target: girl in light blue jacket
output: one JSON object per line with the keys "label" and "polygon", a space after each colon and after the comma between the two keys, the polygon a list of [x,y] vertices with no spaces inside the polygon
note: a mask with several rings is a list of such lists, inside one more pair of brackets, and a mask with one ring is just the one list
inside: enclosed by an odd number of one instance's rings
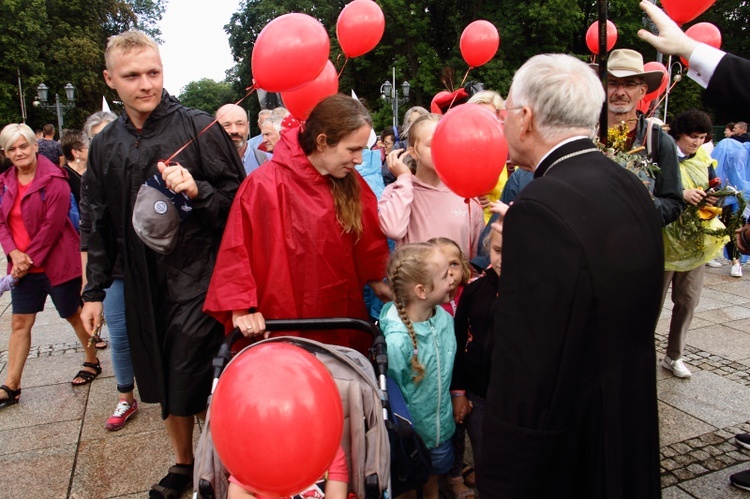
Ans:
{"label": "girl in light blue jacket", "polygon": [[455,430],[450,392],[450,387],[456,344],[452,317],[439,305],[448,302],[453,279],[449,273],[449,260],[438,246],[426,243],[404,244],[392,254],[388,266],[388,278],[395,300],[384,306],[380,318],[388,349],[388,374],[399,386],[413,419],[414,428],[430,450],[432,466],[430,479],[424,488],[424,499],[438,499],[438,476],[449,471],[453,463],[452,436]]}

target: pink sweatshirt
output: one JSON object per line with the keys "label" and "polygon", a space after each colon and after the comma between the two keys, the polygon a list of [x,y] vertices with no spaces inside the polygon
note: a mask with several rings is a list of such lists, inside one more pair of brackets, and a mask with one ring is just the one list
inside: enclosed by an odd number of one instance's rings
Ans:
{"label": "pink sweatshirt", "polygon": [[483,211],[477,200],[473,197],[470,204],[466,204],[464,199],[453,193],[442,182],[434,187],[420,181],[416,176],[403,174],[392,184],[386,187],[378,203],[380,226],[386,236],[396,241],[397,246],[408,243],[425,242],[434,237],[445,237],[451,239],[457,243],[466,257],[470,259],[477,255],[477,240],[484,227]]}

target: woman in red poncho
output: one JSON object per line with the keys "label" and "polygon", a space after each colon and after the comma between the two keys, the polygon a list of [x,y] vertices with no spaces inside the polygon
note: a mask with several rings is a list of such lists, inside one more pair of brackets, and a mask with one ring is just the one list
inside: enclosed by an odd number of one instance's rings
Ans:
{"label": "woman in red poncho", "polygon": [[[229,326],[238,327],[247,336],[258,336],[265,332],[264,318],[367,317],[363,297],[363,288],[368,283],[382,299],[389,300],[389,293],[383,280],[388,253],[386,240],[378,225],[376,197],[354,167],[360,163],[371,131],[371,120],[365,108],[356,100],[343,95],[334,95],[317,104],[303,128],[283,131],[271,161],[263,165],[244,181],[234,201],[224,234],[204,308],[210,314]],[[303,336],[320,341],[352,347],[365,353],[371,342],[367,334],[359,331],[305,332]]]}

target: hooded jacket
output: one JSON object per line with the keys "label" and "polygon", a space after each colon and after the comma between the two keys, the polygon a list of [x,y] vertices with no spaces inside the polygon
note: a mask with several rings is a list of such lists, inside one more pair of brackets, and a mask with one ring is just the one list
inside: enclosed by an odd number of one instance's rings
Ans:
{"label": "hooded jacket", "polygon": [[413,323],[417,339],[418,359],[425,369],[425,375],[419,384],[414,384],[411,364],[414,348],[406,326],[401,319],[393,302],[389,302],[383,308],[380,318],[380,325],[386,339],[388,360],[388,374],[399,387],[412,417],[415,430],[422,438],[428,448],[435,448],[452,437],[455,431],[450,386],[456,348],[456,340],[453,330],[453,319],[442,307],[435,307],[435,314],[427,321]]}
{"label": "hooded jacket", "polygon": [[468,203],[441,182],[435,187],[421,181],[414,175],[399,175],[396,181],[386,187],[378,204],[380,226],[386,236],[396,241],[397,247],[407,243],[425,242],[434,237],[446,237],[456,242],[468,260],[477,255],[477,240],[484,227],[483,211],[479,203],[474,198]]}
{"label": "hooded jacket", "polygon": [[[89,167],[83,178],[82,192],[88,199],[91,224],[88,242],[87,284],[83,296],[85,301],[101,301],[113,278],[113,267],[118,254],[122,255],[128,333],[138,387],[143,401],[162,404],[162,415],[190,416],[204,409],[211,382],[211,361],[223,337],[222,326],[201,312],[227,216],[234,196],[244,176],[244,168],[234,146],[226,132],[206,113],[185,107],[163,90],[161,101],[139,131],[125,113],[98,134],[92,142],[89,152]],[[179,224],[176,249],[167,255],[158,254],[147,247],[135,233],[131,219],[138,191],[147,179],[158,172],[157,161],[163,161],[205,129],[205,133],[184,148],[174,160],[190,171],[198,187],[198,195],[192,202],[192,213]]]}
{"label": "hooded jacket", "polygon": [[[231,311],[255,308],[269,319],[337,317],[367,318],[362,291],[367,281],[383,279],[388,253],[386,239],[378,228],[375,196],[358,172],[351,172],[360,183],[363,231],[361,236],[344,232],[336,217],[330,177],[321,175],[310,162],[298,142],[298,128],[283,131],[274,151],[273,159],[255,170],[242,185],[230,213],[227,230],[223,239],[204,309],[231,328]],[[372,340],[366,333],[355,331],[308,332],[302,336],[318,341],[352,347],[365,354]]]}
{"label": "hooded jacket", "polygon": [[[26,251],[36,267],[43,267],[52,287],[81,276],[81,262],[78,250],[79,240],[78,234],[68,218],[70,206],[70,190],[65,172],[51,162],[45,156],[37,154],[37,167],[34,178],[27,189],[21,202],[21,211],[24,224],[31,240],[31,244]],[[0,176],[0,242],[6,255],[17,248],[8,222],[18,191],[17,169],[12,167]],[[12,271],[12,260],[8,258],[7,273]]]}

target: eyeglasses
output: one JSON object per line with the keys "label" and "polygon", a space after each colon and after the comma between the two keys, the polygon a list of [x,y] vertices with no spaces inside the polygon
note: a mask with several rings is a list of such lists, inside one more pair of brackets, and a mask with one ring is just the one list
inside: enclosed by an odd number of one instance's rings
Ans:
{"label": "eyeglasses", "polygon": [[624,88],[626,90],[633,90],[637,88],[642,85],[645,85],[645,82],[632,80],[626,81],[618,81],[608,80],[607,85],[608,89],[614,90],[620,87]]}

